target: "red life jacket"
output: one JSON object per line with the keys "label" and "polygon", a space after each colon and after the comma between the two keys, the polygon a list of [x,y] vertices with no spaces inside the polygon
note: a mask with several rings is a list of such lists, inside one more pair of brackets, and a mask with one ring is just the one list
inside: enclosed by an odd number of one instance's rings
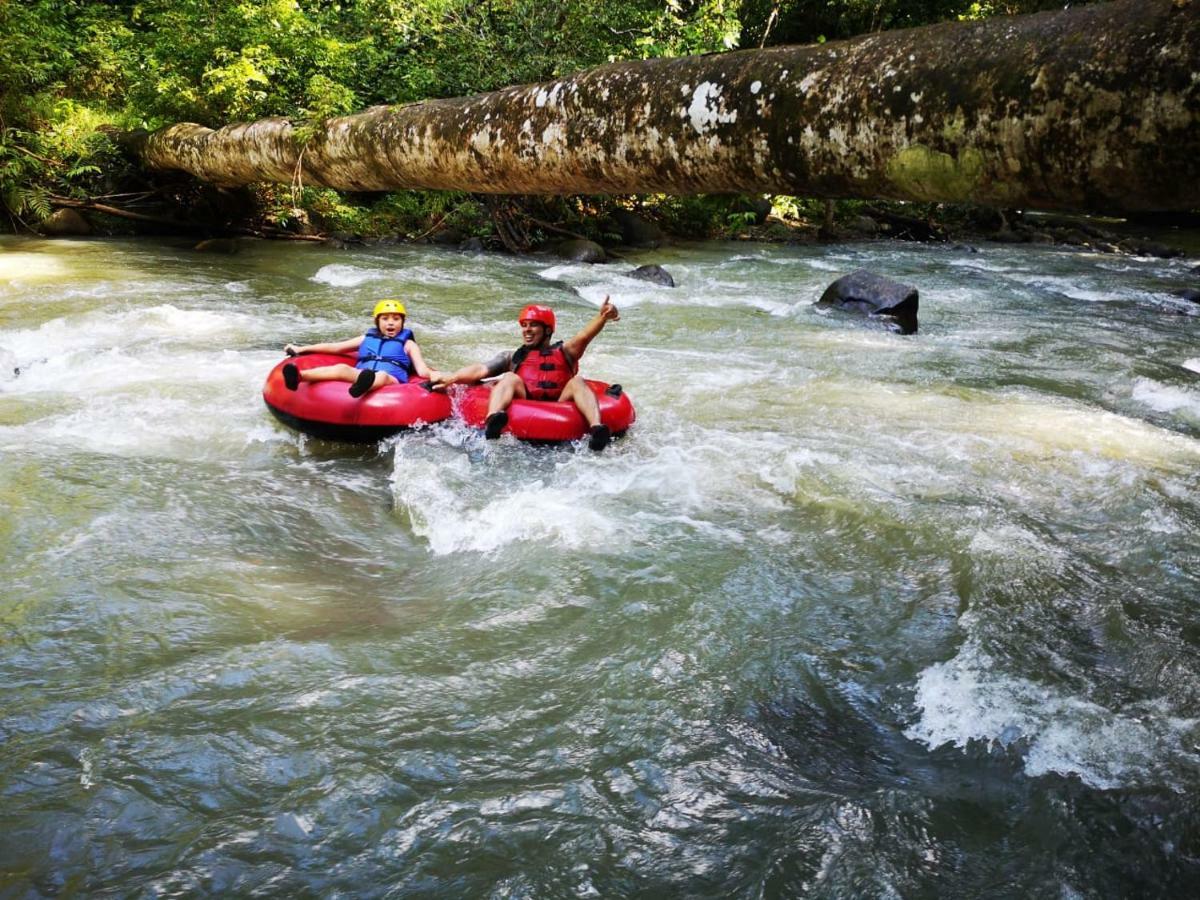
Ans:
{"label": "red life jacket", "polygon": [[563,348],[562,342],[558,342],[545,349],[529,349],[522,347],[513,353],[512,369],[524,382],[529,400],[557,400],[566,384],[577,373],[577,364],[568,357]]}

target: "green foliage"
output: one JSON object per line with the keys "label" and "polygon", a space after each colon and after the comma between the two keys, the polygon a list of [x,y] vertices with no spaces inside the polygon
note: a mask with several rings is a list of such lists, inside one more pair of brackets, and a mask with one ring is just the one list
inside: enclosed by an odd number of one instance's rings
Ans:
{"label": "green foliage", "polygon": [[[1065,0],[742,0],[743,46],[804,44],[844,38],[859,34],[917,26],[940,21],[983,18],[992,15],[1026,13],[1062,7]],[[1098,0],[1075,0],[1074,6]]]}
{"label": "green foliage", "polygon": [[743,26],[738,16],[742,0],[696,0],[690,3],[683,0],[666,0],[662,10],[650,27],[649,33],[638,39],[636,43],[643,57],[682,56],[737,48]]}
{"label": "green foliage", "polygon": [[[602,5],[591,0],[83,0],[0,0],[0,197],[13,215],[40,217],[51,194],[84,197],[104,190],[121,164],[111,140],[95,132],[98,125],[152,128],[182,120],[213,126],[274,115],[291,117],[302,142],[310,139],[327,119],[372,105],[465,95],[555,77],[614,60],[714,52],[741,46],[842,37],[855,32],[1040,8],[1062,0],[612,0]],[[305,193],[315,218],[341,230],[375,230],[388,215],[418,228],[438,215],[452,215],[443,203],[478,211],[478,204],[415,193],[400,201],[370,203]],[[742,213],[711,199],[665,203],[664,215],[695,231],[738,228]]]}

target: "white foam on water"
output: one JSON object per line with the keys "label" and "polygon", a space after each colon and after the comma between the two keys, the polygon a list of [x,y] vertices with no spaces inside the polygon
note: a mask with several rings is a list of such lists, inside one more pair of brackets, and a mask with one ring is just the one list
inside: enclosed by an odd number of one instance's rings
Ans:
{"label": "white foam on water", "polygon": [[782,458],[775,456],[759,457],[755,471],[760,480],[781,495],[789,497],[795,495],[803,477],[815,471],[836,467],[840,461],[834,454],[802,448],[783,452]]}
{"label": "white foam on water", "polygon": [[5,382],[14,380],[18,377],[19,361],[15,353],[10,350],[0,347],[0,384]]}
{"label": "white foam on water", "polygon": [[559,265],[538,272],[539,277],[571,286],[579,298],[598,309],[607,295],[619,307],[634,308],[645,305],[660,307],[752,308],[777,316],[789,315],[811,303],[823,288],[823,283],[807,291],[803,285],[788,288],[784,296],[764,290],[748,290],[744,280],[711,275],[719,266],[668,267],[678,284],[674,289],[627,277],[626,273],[598,272],[594,266],[574,265]]}
{"label": "white foam on water", "polygon": [[45,254],[19,251],[5,251],[0,254],[0,281],[12,282],[12,287],[18,287],[22,284],[57,281],[62,279],[69,270],[61,258]]}
{"label": "white foam on water", "polygon": [[569,282],[589,280],[595,277],[591,275],[592,265],[581,263],[577,264],[561,264],[552,266],[537,272],[537,276],[548,281],[565,281]]}
{"label": "white foam on water", "polygon": [[26,405],[26,412],[8,417],[12,424],[0,429],[0,445],[53,447],[119,455],[214,458],[254,443],[280,439],[264,417],[259,392],[264,376],[278,359],[275,353],[234,349],[256,331],[271,332],[272,323],[262,317],[226,309],[183,309],[167,303],[145,308],[122,307],[86,313],[77,319],[54,319],[33,328],[0,333],[0,354],[8,374],[0,380],[0,395]]}
{"label": "white foam on water", "polygon": [[823,398],[831,402],[840,399],[839,406],[855,410],[856,416],[878,422],[881,428],[891,431],[908,421],[921,422],[925,428],[971,435],[1012,455],[1053,461],[1062,454],[1080,452],[1100,459],[1130,462],[1145,466],[1160,466],[1178,463],[1194,464],[1200,457],[1200,442],[1171,432],[1147,422],[1059,398],[1048,398],[1024,391],[978,392],[958,389],[941,391],[894,385],[865,393],[859,385],[829,382],[822,386]]}
{"label": "white foam on water", "polygon": [[653,305],[670,302],[674,296],[672,292],[682,292],[686,289],[679,283],[673,288],[627,277],[618,277],[610,283],[579,286],[577,290],[578,295],[590,304],[599,307],[607,296],[621,309],[638,307],[647,304]]}
{"label": "white foam on water", "polygon": [[0,348],[15,354],[21,360],[55,359],[82,351],[113,350],[154,354],[174,346],[195,347],[200,340],[218,349],[226,342],[232,344],[244,342],[247,334],[267,331],[270,327],[256,316],[227,309],[202,310],[180,308],[169,303],[150,307],[90,312],[73,319],[55,318],[30,329],[16,329],[0,333]]}
{"label": "white foam on water", "polygon": [[579,264],[554,266],[537,272],[537,276],[545,280],[567,285],[572,288],[578,299],[582,300],[590,306],[598,309],[607,296],[620,308],[638,306],[648,301],[659,302],[670,302],[672,289],[627,277],[628,270],[616,271],[610,267],[606,270],[597,270],[594,266]]}
{"label": "white foam on water", "polygon": [[[136,386],[139,393],[156,393],[158,383],[186,382],[197,387],[197,392],[210,393],[212,382],[237,378],[259,381],[278,358],[273,355],[248,354],[228,347],[241,346],[255,331],[275,336],[271,323],[256,316],[226,309],[188,310],[167,304],[146,308],[124,309],[110,314],[88,313],[76,321],[54,319],[32,329],[17,329],[0,334],[0,354],[12,363],[4,368],[10,374],[19,366],[20,376],[0,378],[0,393],[13,395],[54,394],[91,404],[93,397]],[[252,364],[262,368],[251,373]]]}
{"label": "white foam on water", "polygon": [[1069,298],[1090,302],[1103,302],[1118,299],[1120,295],[1112,289],[1093,289],[1081,285],[1081,279],[1077,274],[1057,276],[1040,271],[1030,271],[1025,269],[1012,271],[1006,274],[1005,279],[1031,288],[1054,292]]}
{"label": "white foam on water", "polygon": [[397,508],[407,513],[416,534],[427,539],[431,550],[440,556],[462,550],[490,554],[510,544],[532,541],[539,545],[576,549],[610,540],[620,532],[620,523],[595,505],[581,504],[578,484],[519,483],[514,485],[487,484],[495,476],[482,472],[478,481],[467,456],[451,456],[449,460],[415,457],[403,443],[397,444],[392,487]]}
{"label": "white foam on water", "polygon": [[1098,704],[1002,671],[988,654],[970,641],[951,660],[928,667],[917,678],[914,703],[921,715],[905,732],[906,736],[935,748],[948,744],[963,749],[972,741],[1005,745],[1021,740],[1025,772],[1034,777],[1051,773],[1076,776],[1091,787],[1106,789],[1164,784],[1179,791],[1168,771],[1173,761],[1185,758],[1194,765],[1200,758],[1184,741],[1200,720],[1176,717],[1155,704],[1141,704],[1127,710],[1111,710]]}
{"label": "white foam on water", "polygon": [[160,393],[132,397],[126,394],[94,397],[85,404],[27,424],[0,429],[0,447],[8,445],[17,448],[35,445],[116,456],[191,459],[225,458],[251,443],[287,440],[287,436],[271,432],[260,406],[241,402],[229,402],[223,392],[199,403],[194,395],[167,397]]}
{"label": "white foam on water", "polygon": [[949,259],[948,265],[955,267],[989,273],[1008,273],[1022,270],[1018,267],[993,258],[989,258],[977,254],[965,257]]}
{"label": "white foam on water", "polygon": [[[472,264],[455,266],[442,264],[430,266],[420,265],[392,271],[388,277],[401,278],[418,286],[433,284],[440,285],[494,285],[494,275],[486,268]],[[403,295],[408,291],[401,291]],[[457,258],[454,262],[460,262]]]}
{"label": "white foam on water", "polygon": [[368,269],[346,264],[328,264],[320,268],[310,279],[314,282],[335,287],[353,287],[367,283],[393,277],[394,273],[380,269]]}
{"label": "white foam on water", "polygon": [[1193,372],[1200,373],[1200,357],[1196,357],[1185,360],[1181,365],[1183,368]]}
{"label": "white foam on water", "polygon": [[779,506],[777,497],[754,483],[753,474],[736,465],[741,444],[685,446],[680,435],[668,435],[656,446],[629,438],[615,442],[603,455],[594,454],[581,447],[549,449],[522,445],[507,436],[496,442],[484,442],[480,434],[456,425],[441,429],[441,447],[415,441],[397,441],[392,489],[397,510],[407,516],[416,534],[428,540],[431,551],[440,555],[464,551],[492,554],[510,546],[534,542],[540,547],[580,549],[619,539],[625,545],[651,544],[682,535],[698,536],[738,544],[744,539],[730,511],[750,504],[759,508]]}
{"label": "white foam on water", "polygon": [[825,272],[839,272],[845,274],[850,274],[850,267],[839,261],[831,259],[813,259],[808,261],[809,266],[815,270]]}
{"label": "white foam on water", "polygon": [[1147,378],[1138,378],[1134,383],[1131,396],[1134,400],[1159,412],[1170,413],[1183,413],[1188,419],[1200,419],[1200,393],[1181,387],[1165,385]]}
{"label": "white foam on water", "polygon": [[981,570],[980,575],[990,581],[1014,583],[1019,580],[1063,571],[1069,563],[1068,554],[1063,547],[1052,544],[1041,536],[1028,529],[1012,523],[989,524],[974,533],[967,548],[974,564]]}
{"label": "white foam on water", "polygon": [[1169,511],[1161,509],[1151,509],[1143,511],[1142,518],[1142,526],[1147,532],[1159,534],[1183,534],[1186,530],[1186,526],[1177,516]]}
{"label": "white foam on water", "polygon": [[512,319],[504,322],[485,322],[461,316],[451,316],[434,325],[422,325],[414,320],[414,330],[419,324],[422,331],[433,334],[446,335],[477,334],[486,339],[492,339],[500,346],[504,346],[504,338],[508,337],[508,342],[515,344],[521,340],[516,327],[516,315]]}

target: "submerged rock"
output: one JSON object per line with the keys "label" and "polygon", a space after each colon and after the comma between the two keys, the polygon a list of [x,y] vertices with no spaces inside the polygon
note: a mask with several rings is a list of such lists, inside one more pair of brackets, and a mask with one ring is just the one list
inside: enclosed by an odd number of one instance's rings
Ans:
{"label": "submerged rock", "polygon": [[818,307],[839,309],[871,316],[881,316],[894,320],[900,334],[912,334],[918,331],[917,317],[919,301],[918,289],[865,270],[856,271],[833,282],[815,303]]}
{"label": "submerged rock", "polygon": [[581,239],[563,241],[556,248],[555,252],[561,258],[572,262],[597,263],[606,261],[607,257],[603,248],[598,244],[592,241]]}
{"label": "submerged rock", "polygon": [[435,245],[447,246],[451,245],[458,246],[468,237],[464,232],[456,228],[445,228],[434,233],[428,238],[428,242]]}
{"label": "submerged rock", "polygon": [[1136,256],[1152,257],[1168,259],[1173,258],[1182,258],[1185,254],[1181,249],[1150,240],[1130,239],[1121,242],[1119,249]]}
{"label": "submerged rock", "polygon": [[879,222],[869,216],[863,215],[857,215],[847,225],[848,230],[856,234],[871,236],[878,234],[880,230]]}
{"label": "submerged rock", "polygon": [[481,239],[477,236],[473,236],[468,238],[459,244],[458,250],[465,253],[481,253],[485,251],[484,245]]}
{"label": "submerged rock", "polygon": [[1189,288],[1174,291],[1175,295],[1183,299],[1191,302],[1200,304],[1200,290]]}
{"label": "submerged rock", "polygon": [[40,223],[41,234],[48,236],[82,236],[89,235],[92,229],[87,220],[74,209],[60,208]]}
{"label": "submerged rock", "polygon": [[365,242],[361,235],[339,231],[333,231],[325,238],[325,244],[336,249],[347,249],[355,245],[363,245]]}
{"label": "submerged rock", "polygon": [[235,239],[229,238],[215,238],[201,241],[194,246],[194,250],[200,252],[230,255],[236,254],[240,248],[239,242]]}
{"label": "submerged rock", "polygon": [[664,286],[671,287],[676,287],[675,282],[672,276],[665,269],[655,264],[641,266],[627,273],[629,277],[650,282]]}

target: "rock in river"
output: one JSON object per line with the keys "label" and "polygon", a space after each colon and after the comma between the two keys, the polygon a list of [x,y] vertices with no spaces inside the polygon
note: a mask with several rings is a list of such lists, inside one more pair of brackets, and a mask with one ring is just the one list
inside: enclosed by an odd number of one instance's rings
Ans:
{"label": "rock in river", "polygon": [[628,277],[653,283],[669,287],[675,287],[675,283],[673,277],[664,269],[660,266],[651,264],[640,266],[628,273]]}
{"label": "rock in river", "polygon": [[883,316],[894,320],[900,334],[914,334],[918,329],[917,315],[919,298],[917,289],[865,270],[856,271],[833,282],[816,302],[819,307],[840,309],[872,316]]}

